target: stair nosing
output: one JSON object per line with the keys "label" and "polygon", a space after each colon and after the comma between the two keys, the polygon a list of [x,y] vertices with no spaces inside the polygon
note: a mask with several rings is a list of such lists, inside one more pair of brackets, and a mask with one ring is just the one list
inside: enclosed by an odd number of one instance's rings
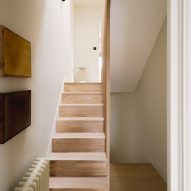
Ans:
{"label": "stair nosing", "polygon": [[59,117],[58,116],[57,121],[104,121],[104,117]]}
{"label": "stair nosing", "polygon": [[94,94],[92,95],[97,94],[103,94],[103,92],[64,92],[61,94],[66,95],[75,94],[73,95],[77,94],[75,95],[81,94],[79,95],[83,94],[81,95],[86,94],[91,94],[89,95]]}
{"label": "stair nosing", "polygon": [[100,82],[66,82],[63,84],[68,85],[66,84],[72,85],[74,85],[78,84],[76,85],[81,84],[79,85],[84,84],[89,84],[96,85],[94,84],[102,85],[102,83]]}
{"label": "stair nosing", "polygon": [[104,139],[106,138],[104,133],[55,133],[52,138],[53,139]]}
{"label": "stair nosing", "polygon": [[70,152],[64,153],[52,152],[52,154],[51,152],[47,158],[48,159],[51,161],[92,161],[97,162],[95,161],[101,162],[105,162],[107,161],[106,154],[105,152]]}
{"label": "stair nosing", "polygon": [[77,104],[60,104],[60,107],[103,107],[104,104],[81,104],[75,103]]}

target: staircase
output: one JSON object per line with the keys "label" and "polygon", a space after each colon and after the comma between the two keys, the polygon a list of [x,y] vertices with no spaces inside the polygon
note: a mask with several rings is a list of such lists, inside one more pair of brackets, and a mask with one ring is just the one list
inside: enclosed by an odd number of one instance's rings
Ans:
{"label": "staircase", "polygon": [[109,165],[109,160],[106,156],[106,139],[104,117],[103,90],[102,83],[66,83],[64,87],[64,92],[62,96],[62,102],[59,108],[59,117],[56,124],[56,131],[52,138],[52,152],[49,156],[50,162],[50,191],[109,191],[109,175],[108,171]]}

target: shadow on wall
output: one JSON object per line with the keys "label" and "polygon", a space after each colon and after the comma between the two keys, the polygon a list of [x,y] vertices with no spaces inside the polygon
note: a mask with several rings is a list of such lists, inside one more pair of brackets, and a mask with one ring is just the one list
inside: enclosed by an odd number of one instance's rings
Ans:
{"label": "shadow on wall", "polygon": [[134,93],[112,93],[111,96],[111,161],[115,163],[150,163],[155,167],[165,181],[167,177],[167,25],[165,20],[154,46],[137,88]]}
{"label": "shadow on wall", "polygon": [[[0,24],[1,24],[14,31],[21,36],[32,42],[32,68],[34,72],[35,63],[33,59],[35,54],[36,54],[38,43],[40,40],[40,33],[41,35],[43,16],[44,12],[45,0],[39,1],[19,1],[0,1]],[[1,170],[0,175],[0,190],[4,190],[7,191],[12,189],[19,179],[23,174],[25,170],[29,165],[31,161],[35,156],[38,152],[37,148],[35,154],[34,151],[30,152],[33,142],[30,135],[35,135],[32,129],[30,128],[24,131],[11,140],[5,144],[0,146],[0,166]],[[33,79],[21,78],[0,78],[0,92],[20,91],[21,90],[32,89],[32,81],[34,80],[34,76]],[[36,139],[34,137],[34,142]]]}
{"label": "shadow on wall", "polygon": [[2,0],[0,3],[0,23],[18,34],[31,41],[32,49],[32,79],[0,78],[0,92],[12,91],[30,89],[32,90],[32,126],[4,145],[0,145],[0,190],[6,191],[10,191],[21,177],[34,159],[34,158],[44,156],[46,154],[57,105],[58,97],[64,76],[68,71],[70,66],[70,33],[70,1],[63,2],[60,0],[35,0],[31,1],[21,0],[16,0],[12,1]]}

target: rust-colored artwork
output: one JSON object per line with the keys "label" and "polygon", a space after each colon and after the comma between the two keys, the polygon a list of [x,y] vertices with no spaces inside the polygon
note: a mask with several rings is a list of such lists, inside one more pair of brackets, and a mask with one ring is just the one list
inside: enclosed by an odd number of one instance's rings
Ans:
{"label": "rust-colored artwork", "polygon": [[23,38],[19,36],[5,27],[4,26],[0,26],[0,76],[5,77],[31,77],[31,43]]}
{"label": "rust-colored artwork", "polygon": [[31,91],[29,90],[27,91],[8,93],[0,93],[0,144],[3,144],[15,136],[26,128],[31,125]]}

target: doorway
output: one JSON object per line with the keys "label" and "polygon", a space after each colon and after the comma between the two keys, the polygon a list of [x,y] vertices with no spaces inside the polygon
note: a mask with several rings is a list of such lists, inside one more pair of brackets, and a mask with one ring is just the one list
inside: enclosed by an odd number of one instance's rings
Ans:
{"label": "doorway", "polygon": [[101,82],[102,72],[102,38],[103,16],[103,7],[104,1],[101,0],[95,1],[74,0],[73,3],[73,42],[74,51],[73,54],[73,76],[74,82],[82,83],[93,82]]}

